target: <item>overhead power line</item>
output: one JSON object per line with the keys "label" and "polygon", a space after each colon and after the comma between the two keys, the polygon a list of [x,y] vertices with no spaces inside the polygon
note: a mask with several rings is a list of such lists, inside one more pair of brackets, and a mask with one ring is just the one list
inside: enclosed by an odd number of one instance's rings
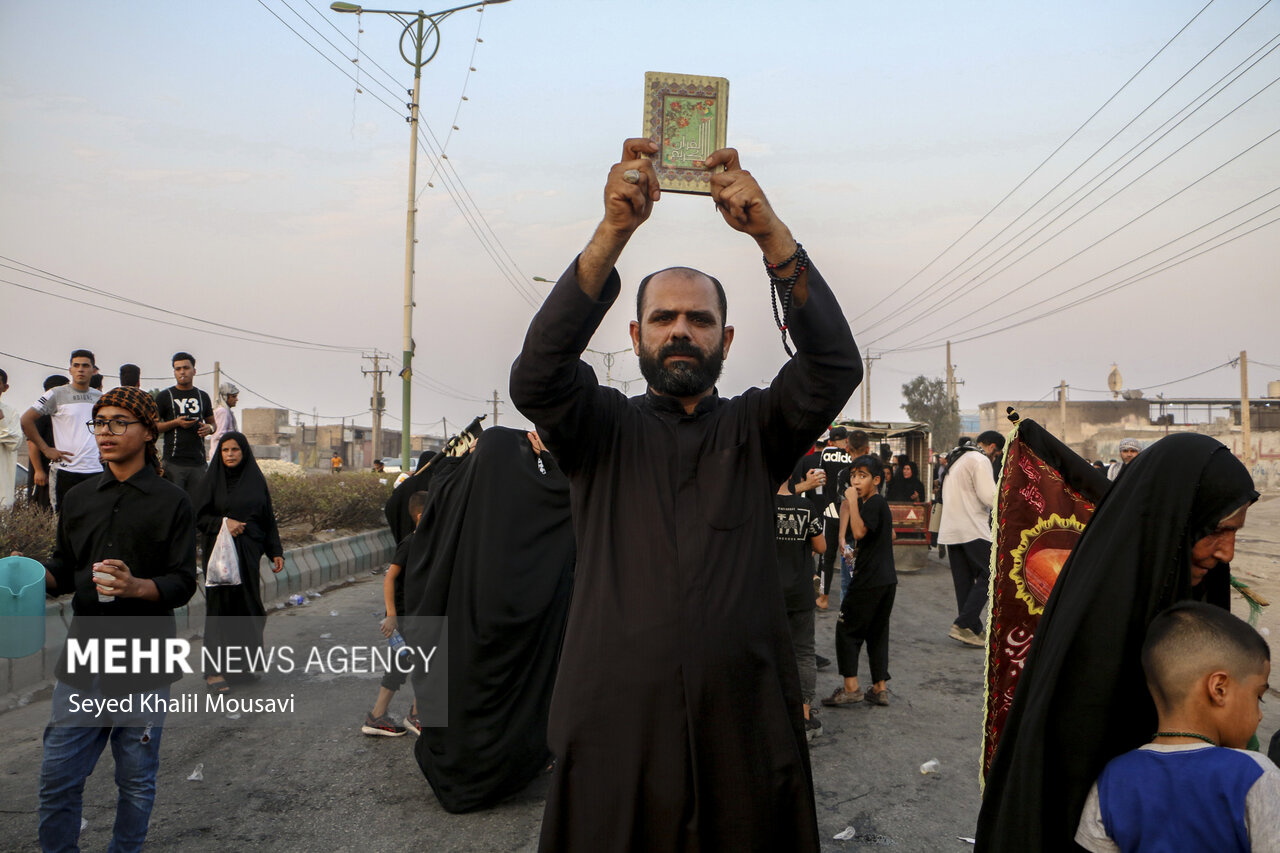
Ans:
{"label": "overhead power line", "polygon": [[[1002,256],[948,296],[943,297],[940,292],[928,305],[911,312],[911,317],[874,340],[881,340],[932,315],[934,311],[946,307],[989,281],[1004,270],[986,275],[997,264],[1007,258],[1107,183],[1175,129],[1194,115],[1280,47],[1280,35],[1271,38],[1260,48],[1204,90],[1168,119],[1100,170],[1034,221],[984,255],[958,275],[966,275],[997,252],[1022,237],[1030,229],[1039,224],[1104,174],[1120,163],[1118,167],[1067,207],[1026,238],[1021,240]],[[935,287],[941,287],[942,292],[958,282],[958,278],[950,278],[953,274],[1033,210],[1134,122],[1135,117],[1102,146],[1007,225],[953,267],[931,286],[915,296],[897,313],[901,315],[924,298]],[[1055,232],[1035,247],[1016,260],[1022,260],[1058,236],[1144,177],[1254,99],[1277,81],[1273,81],[1233,108],[1119,190],[1068,225]],[[1188,112],[1189,108],[1220,84],[1219,89]],[[1176,117],[1185,112],[1180,119]]]}
{"label": "overhead power line", "polygon": [[[1202,230],[1214,225],[1280,191],[1280,187],[1276,187],[1213,219],[1127,261],[1064,290],[1057,291],[1041,299],[996,318],[970,327],[965,333],[977,330],[1049,303],[1061,297],[1102,279],[1160,251],[1169,248]],[[1226,228],[1207,240],[1166,258],[1162,263],[1201,246],[1274,210],[1274,206]],[[935,330],[929,335],[939,335],[935,340],[944,340],[954,335],[953,324]],[[1000,299],[1006,298],[1031,282],[1025,283],[1005,293]],[[923,335],[903,345],[909,347],[930,336]],[[975,312],[970,312],[957,320],[972,316]]]}
{"label": "overhead power line", "polygon": [[242,393],[246,391],[278,408],[295,414],[327,420],[342,420],[351,419],[367,413],[370,409],[365,409],[352,414],[338,416],[317,414],[313,411],[306,411],[287,406],[263,395],[249,387],[241,380],[231,376],[224,368],[221,375],[238,387]]}
{"label": "overhead power line", "polygon": [[[492,229],[484,219],[464,185],[457,181],[457,176],[450,166],[448,171],[440,173],[440,178],[459,211],[486,253],[503,275],[505,280],[525,303],[535,308],[541,303],[528,279],[516,268],[515,272],[507,268],[506,262],[499,256],[499,250],[506,253]],[[425,136],[419,139],[419,147],[432,156],[436,156]],[[471,206],[463,202],[459,191],[466,194]],[[434,140],[434,135],[427,126],[428,135]],[[492,239],[486,235],[486,230]]]}
{"label": "overhead power line", "polygon": [[[328,56],[324,52],[286,21],[262,0],[256,1],[283,25],[297,36],[322,58],[331,65],[340,73],[358,85],[359,81],[344,68]],[[400,113],[400,108],[384,100],[376,94],[370,93],[373,98],[394,112]]]}
{"label": "overhead power line", "polygon": [[1146,385],[1136,386],[1144,390],[1151,390],[1181,383],[1207,374],[1229,366],[1234,366],[1238,364],[1239,359],[1235,358],[1223,363],[1187,376],[1161,383],[1150,385]]}
{"label": "overhead power line", "polygon": [[[1216,218],[1176,237],[1164,244],[1064,290],[1055,293],[1038,301],[967,329],[965,333],[977,330],[1049,303],[1067,294],[1071,293],[1121,270],[1128,266],[1181,242],[1192,235],[1220,222],[1225,219],[1280,191],[1280,187],[1275,188]],[[1276,205],[1226,228],[1202,242],[1189,247],[1159,262],[1165,263],[1204,245],[1277,209],[1280,205]],[[952,333],[949,328],[946,333],[935,339],[939,341],[949,338]],[[1108,293],[1117,286],[1113,284],[1103,290]],[[923,339],[918,337],[913,343]]]}
{"label": "overhead power line", "polygon": [[[73,289],[165,314],[190,320],[212,327],[250,334],[265,339],[260,341],[253,338],[239,338],[262,343],[276,342],[276,345],[293,345],[301,348],[337,351],[358,351],[362,348],[316,342],[259,332],[206,319],[143,302],[82,283],[31,265],[16,259],[0,255],[0,260],[10,261],[11,264],[0,263],[0,267],[9,269]],[[0,280],[12,285],[81,304],[131,316],[141,320],[170,323],[170,321],[140,316],[132,313],[119,311],[6,280]],[[198,328],[197,330],[220,335],[206,328]],[[179,326],[188,329],[193,327]]]}
{"label": "overhead power line", "polygon": [[[290,338],[234,327],[156,306],[69,279],[0,254],[0,260],[10,261],[27,269],[0,263],[0,267],[10,269],[55,283],[161,313],[192,320],[205,325],[193,326],[171,320],[147,316],[79,299],[22,283],[0,278],[0,283],[48,297],[139,320],[206,334],[217,337],[267,345],[338,354],[361,352],[361,348],[336,345]],[[425,373],[417,372],[414,377],[436,384],[438,393],[460,395],[464,393]],[[261,338],[221,331],[217,329],[235,329]],[[167,381],[164,377],[143,377],[151,381]],[[30,362],[61,370],[64,366],[49,365],[38,362]],[[459,397],[470,401],[475,398]]]}
{"label": "overhead power line", "polygon": [[[426,423],[418,422],[412,422],[411,427],[415,427],[426,430],[432,429],[438,426],[442,426],[447,422],[444,418],[435,421]],[[402,419],[389,412],[383,412],[383,416],[391,419],[399,423],[403,423]]]}
{"label": "overhead power line", "polygon": [[423,389],[438,395],[466,402],[483,403],[487,401],[482,398],[477,398],[439,384],[432,382],[423,381],[419,376],[415,374],[412,383]]}
{"label": "overhead power line", "polygon": [[[1233,156],[1116,228],[1056,264],[989,301],[998,301],[1008,297],[1079,257],[1133,225],[1279,134],[1279,127]],[[1063,230],[1077,223],[1091,212],[1117,195],[1133,183],[1131,182],[1067,225]],[[988,309],[985,303],[958,317],[948,319],[948,326]],[[921,336],[903,346],[910,346],[917,341],[945,331],[945,325]],[[868,343],[873,343],[901,329],[901,326]],[[1134,183],[1161,164],[1158,163],[1146,172],[1134,179]],[[1018,262],[1019,258],[997,272],[1005,272]],[[1280,82],[1280,77],[1268,84],[1267,88]]]}
{"label": "overhead power line", "polygon": [[166,325],[170,327],[205,333],[216,336],[260,344],[316,351],[334,352],[335,350],[327,347],[286,343],[278,341],[267,340],[211,330],[207,328],[151,317],[141,316],[136,313],[97,304],[1,278],[0,283],[50,297],[89,307],[96,310],[124,316],[139,320]]}
{"label": "overhead power line", "polygon": [[[1280,221],[1280,217],[1276,217],[1219,243],[1175,260],[1169,259],[1156,264],[1146,270],[1070,303],[990,331],[965,337],[940,339],[931,343],[893,349],[885,352],[916,352],[939,348],[945,345],[948,339],[952,343],[962,343],[983,338],[1057,314],[1171,269],[1195,258],[1217,249]],[[1212,241],[1215,237],[1198,244],[1196,248]],[[1011,314],[998,319],[1007,319]]]}
{"label": "overhead power line", "polygon": [[[523,273],[486,219],[447,156],[438,138],[427,121],[419,113],[419,120],[435,147],[420,138],[419,145],[432,161],[445,186],[446,191],[486,253],[512,288],[527,303],[536,308],[540,300]],[[258,0],[259,4],[340,73],[358,86],[359,80],[267,5],[263,0]],[[370,93],[373,98],[397,114],[404,115],[402,110],[375,94]],[[325,38],[327,44],[342,53],[332,42]],[[297,9],[289,8],[297,16]]]}
{"label": "overhead power line", "polygon": [[[866,316],[875,316],[875,310],[886,301],[896,295],[950,251],[983,223],[1054,158],[1060,152],[1109,105],[1213,4],[1214,0],[1210,0],[1167,41],[1123,84],[1061,143],[993,206],[949,245],[914,274],[884,297],[876,302],[865,312]],[[865,328],[858,333],[865,333]]]}

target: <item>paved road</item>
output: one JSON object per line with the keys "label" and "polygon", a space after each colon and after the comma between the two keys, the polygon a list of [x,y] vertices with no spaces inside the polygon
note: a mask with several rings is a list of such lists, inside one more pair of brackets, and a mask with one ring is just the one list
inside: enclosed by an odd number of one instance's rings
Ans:
{"label": "paved road", "polygon": [[[1237,536],[1236,555],[1232,565],[1232,575],[1252,586],[1274,605],[1264,609],[1258,625],[1268,631],[1268,641],[1274,645],[1280,636],[1280,496],[1270,493],[1249,509],[1245,526]],[[1238,594],[1233,594],[1232,611],[1242,616],[1247,615],[1247,606]]]}
{"label": "paved road", "polygon": [[[395,739],[362,737],[358,727],[377,690],[376,676],[323,676],[275,675],[241,695],[293,695],[305,724],[224,719],[220,727],[171,724],[165,731],[158,794],[147,850],[189,853],[235,849],[294,851],[368,851],[410,849],[449,851],[530,851],[536,849],[546,777],[499,807],[476,815],[449,815],[439,807],[412,757],[413,735]],[[812,750],[823,851],[851,850],[888,844],[905,851],[964,851],[972,848],[956,836],[971,836],[979,799],[976,777],[982,694],[982,652],[953,642],[945,635],[954,611],[949,572],[933,562],[923,572],[902,576],[893,619],[891,706],[830,709],[823,715],[825,731]],[[297,647],[378,644],[375,613],[381,606],[381,578],[367,576],[304,607],[277,612],[268,625],[268,641]],[[0,745],[0,849],[33,850],[41,730],[50,708],[47,700],[0,715],[7,736]],[[111,758],[107,755],[86,787],[84,848],[106,849],[114,807]],[[818,620],[819,650],[833,659],[834,614]],[[1260,734],[1268,737],[1280,721],[1280,706],[1271,703]],[[830,670],[819,673],[819,692],[833,690],[839,677]],[[932,757],[941,761],[941,773],[923,777],[918,766]],[[847,825],[859,833],[853,842],[832,840]],[[203,765],[203,782],[186,779],[198,763]],[[397,697],[392,712],[404,714],[409,700]]]}

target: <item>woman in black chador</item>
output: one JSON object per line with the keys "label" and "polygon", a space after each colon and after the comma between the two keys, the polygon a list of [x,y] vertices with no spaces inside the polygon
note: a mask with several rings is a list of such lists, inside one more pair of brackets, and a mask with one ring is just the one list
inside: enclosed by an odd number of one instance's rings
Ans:
{"label": "woman in black chador", "polygon": [[916,473],[915,464],[909,460],[904,460],[893,478],[888,485],[886,499],[895,502],[925,502],[925,490],[923,484]]}
{"label": "woman in black chador", "polygon": [[208,662],[221,660],[216,650],[235,647],[236,655],[227,657],[231,664],[206,673],[210,689],[225,693],[229,688],[222,669],[233,670],[226,673],[234,681],[245,658],[261,648],[266,616],[260,593],[259,564],[264,553],[272,559],[274,573],[283,569],[283,550],[267,484],[244,434],[230,431],[221,437],[207,472],[195,493],[196,523],[201,536],[205,569],[225,517],[234,540],[240,567],[241,584],[232,586],[206,587],[206,624],[204,642]]}
{"label": "woman in black chador", "polygon": [[1160,612],[1179,600],[1200,599],[1226,607],[1236,530],[1244,524],[1247,507],[1260,497],[1245,466],[1221,443],[1204,435],[1180,434],[1164,437],[1135,459],[1105,495],[1061,571],[1038,626],[986,784],[977,831],[977,853],[1058,853],[1082,850],[1073,840],[1088,791],[1108,761],[1151,740],[1158,718],[1145,682],[1139,655],[1149,623]]}

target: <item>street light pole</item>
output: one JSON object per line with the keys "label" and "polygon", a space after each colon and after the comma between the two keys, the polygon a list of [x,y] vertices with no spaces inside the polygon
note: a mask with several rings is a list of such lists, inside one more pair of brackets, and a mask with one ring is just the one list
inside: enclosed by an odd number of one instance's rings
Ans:
{"label": "street light pole", "polygon": [[411,447],[411,395],[412,363],[415,347],[413,338],[412,321],[414,302],[414,270],[416,239],[416,181],[419,119],[419,99],[422,61],[423,29],[423,17],[420,13],[416,21],[414,79],[410,109],[411,142],[407,207],[403,310],[402,367],[400,374],[402,381],[402,418],[401,471],[408,472],[414,470],[410,465]]}
{"label": "street light pole", "polygon": [[[455,11],[505,2],[509,0],[484,0],[432,13],[373,9],[366,9],[354,3],[333,2],[330,7],[334,12],[386,14],[393,17],[403,25],[400,41],[401,57],[414,68],[414,83],[411,91],[410,114],[406,119],[411,125],[410,163],[407,202],[403,313],[402,368],[399,375],[402,380],[402,424],[401,465],[403,471],[410,471],[411,439],[411,396],[412,362],[415,348],[412,332],[412,319],[414,304],[414,267],[416,236],[416,182],[421,74],[422,67],[434,58],[440,47],[439,24]],[[434,38],[434,46],[424,59],[424,48],[429,38]],[[406,39],[411,39],[414,48],[412,61],[406,50]]]}

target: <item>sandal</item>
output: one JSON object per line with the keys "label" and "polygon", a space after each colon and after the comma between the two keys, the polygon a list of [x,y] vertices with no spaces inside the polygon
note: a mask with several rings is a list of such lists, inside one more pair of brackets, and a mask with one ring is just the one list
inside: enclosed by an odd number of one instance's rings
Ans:
{"label": "sandal", "polygon": [[210,694],[217,695],[223,695],[231,693],[231,685],[225,679],[206,683],[207,690]]}

